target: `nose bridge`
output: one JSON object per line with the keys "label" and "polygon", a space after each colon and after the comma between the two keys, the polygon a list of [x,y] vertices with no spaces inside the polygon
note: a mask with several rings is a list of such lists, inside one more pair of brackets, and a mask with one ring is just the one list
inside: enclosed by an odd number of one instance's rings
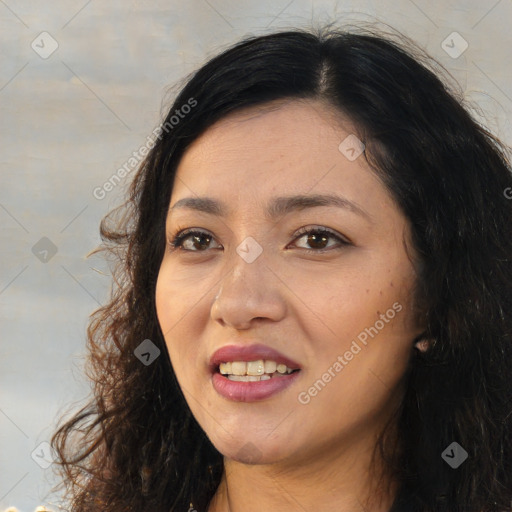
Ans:
{"label": "nose bridge", "polygon": [[237,247],[232,259],[233,266],[221,281],[221,286],[220,295],[225,295],[233,293],[241,298],[245,295],[256,298],[262,295],[266,280],[266,275],[269,271],[266,267],[267,262],[267,257],[262,248],[254,239],[248,241],[249,236]]}
{"label": "nose bridge", "polygon": [[236,249],[236,253],[233,256],[233,266],[221,279],[218,291],[212,307],[212,318],[234,326],[242,324],[246,325],[254,318],[270,318],[277,321],[284,313],[285,306],[277,284],[279,282],[268,267],[268,260],[262,248],[254,239],[250,240],[246,238]]}

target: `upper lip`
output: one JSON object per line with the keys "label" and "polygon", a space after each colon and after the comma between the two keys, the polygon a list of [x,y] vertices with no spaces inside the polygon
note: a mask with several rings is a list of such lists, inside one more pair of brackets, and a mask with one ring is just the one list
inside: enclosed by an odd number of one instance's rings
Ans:
{"label": "upper lip", "polygon": [[301,367],[298,363],[287,357],[271,347],[261,344],[254,344],[250,345],[227,345],[220,348],[214,352],[210,359],[209,367],[211,372],[214,373],[222,362],[239,361],[253,361],[262,359],[275,361],[278,364],[284,364],[292,369],[300,369]]}

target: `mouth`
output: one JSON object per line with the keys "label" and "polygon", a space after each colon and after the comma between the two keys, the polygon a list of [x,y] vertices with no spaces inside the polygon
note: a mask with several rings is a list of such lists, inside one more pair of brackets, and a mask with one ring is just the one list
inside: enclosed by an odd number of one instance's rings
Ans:
{"label": "mouth", "polygon": [[209,368],[211,373],[220,373],[224,375],[249,376],[253,376],[260,377],[266,374],[271,377],[277,373],[281,375],[302,369],[300,365],[288,357],[267,345],[259,344],[251,345],[226,345],[215,351],[211,357],[209,363]]}
{"label": "mouth", "polygon": [[264,400],[287,388],[297,379],[301,371],[301,366],[291,359],[268,346],[262,345],[239,346],[233,345],[228,345],[216,351],[211,358],[209,368],[212,375],[212,383],[214,388],[220,395],[229,400],[240,402],[250,402]]}
{"label": "mouth", "polygon": [[279,379],[293,373],[299,372],[300,368],[289,368],[286,364],[271,360],[266,360],[261,359],[252,361],[230,361],[222,362],[215,368],[215,372],[222,375],[231,381],[244,382],[258,382],[273,379]]}

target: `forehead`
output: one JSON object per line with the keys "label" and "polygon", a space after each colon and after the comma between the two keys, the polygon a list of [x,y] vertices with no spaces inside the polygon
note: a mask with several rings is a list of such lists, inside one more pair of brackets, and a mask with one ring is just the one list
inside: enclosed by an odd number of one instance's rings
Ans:
{"label": "forehead", "polygon": [[184,198],[199,197],[214,197],[227,206],[230,212],[252,215],[268,212],[272,198],[279,196],[328,194],[341,196],[365,210],[373,217],[371,210],[377,215],[395,206],[387,190],[367,164],[363,153],[355,159],[347,158],[347,153],[342,150],[347,139],[359,141],[350,122],[333,107],[317,101],[287,100],[236,112],[222,119],[207,130],[188,147],[178,166],[171,198],[171,206]]}
{"label": "forehead", "polygon": [[[333,156],[337,157],[338,139],[344,134],[352,133],[354,129],[349,121],[344,118],[340,112],[320,101],[290,99],[271,102],[260,106],[250,107],[230,114],[214,124],[189,146],[182,161],[186,163],[212,157],[224,161],[232,157],[249,161],[256,155],[262,160],[279,155],[289,160],[298,159],[307,153],[314,159],[316,150],[323,141],[323,149],[330,147]],[[304,142],[309,142],[305,148]]]}

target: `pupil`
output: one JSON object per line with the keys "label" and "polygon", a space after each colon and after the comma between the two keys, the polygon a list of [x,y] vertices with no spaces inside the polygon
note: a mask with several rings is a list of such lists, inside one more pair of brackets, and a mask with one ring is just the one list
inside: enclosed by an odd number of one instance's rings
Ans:
{"label": "pupil", "polygon": [[[323,235],[317,235],[313,234],[308,237],[308,243],[312,244],[319,243],[319,242],[321,238],[322,243],[326,241],[326,237]],[[313,241],[310,240],[314,239],[313,240]],[[318,241],[317,239],[318,237]],[[322,246],[321,248],[323,248]]]}
{"label": "pupil", "polygon": [[[207,247],[207,246],[210,240],[210,237],[207,235],[202,235],[198,236],[196,235],[192,238],[194,238],[194,247],[197,249],[196,241],[202,248]],[[204,239],[206,240],[206,244],[200,244],[200,240],[202,239]]]}

